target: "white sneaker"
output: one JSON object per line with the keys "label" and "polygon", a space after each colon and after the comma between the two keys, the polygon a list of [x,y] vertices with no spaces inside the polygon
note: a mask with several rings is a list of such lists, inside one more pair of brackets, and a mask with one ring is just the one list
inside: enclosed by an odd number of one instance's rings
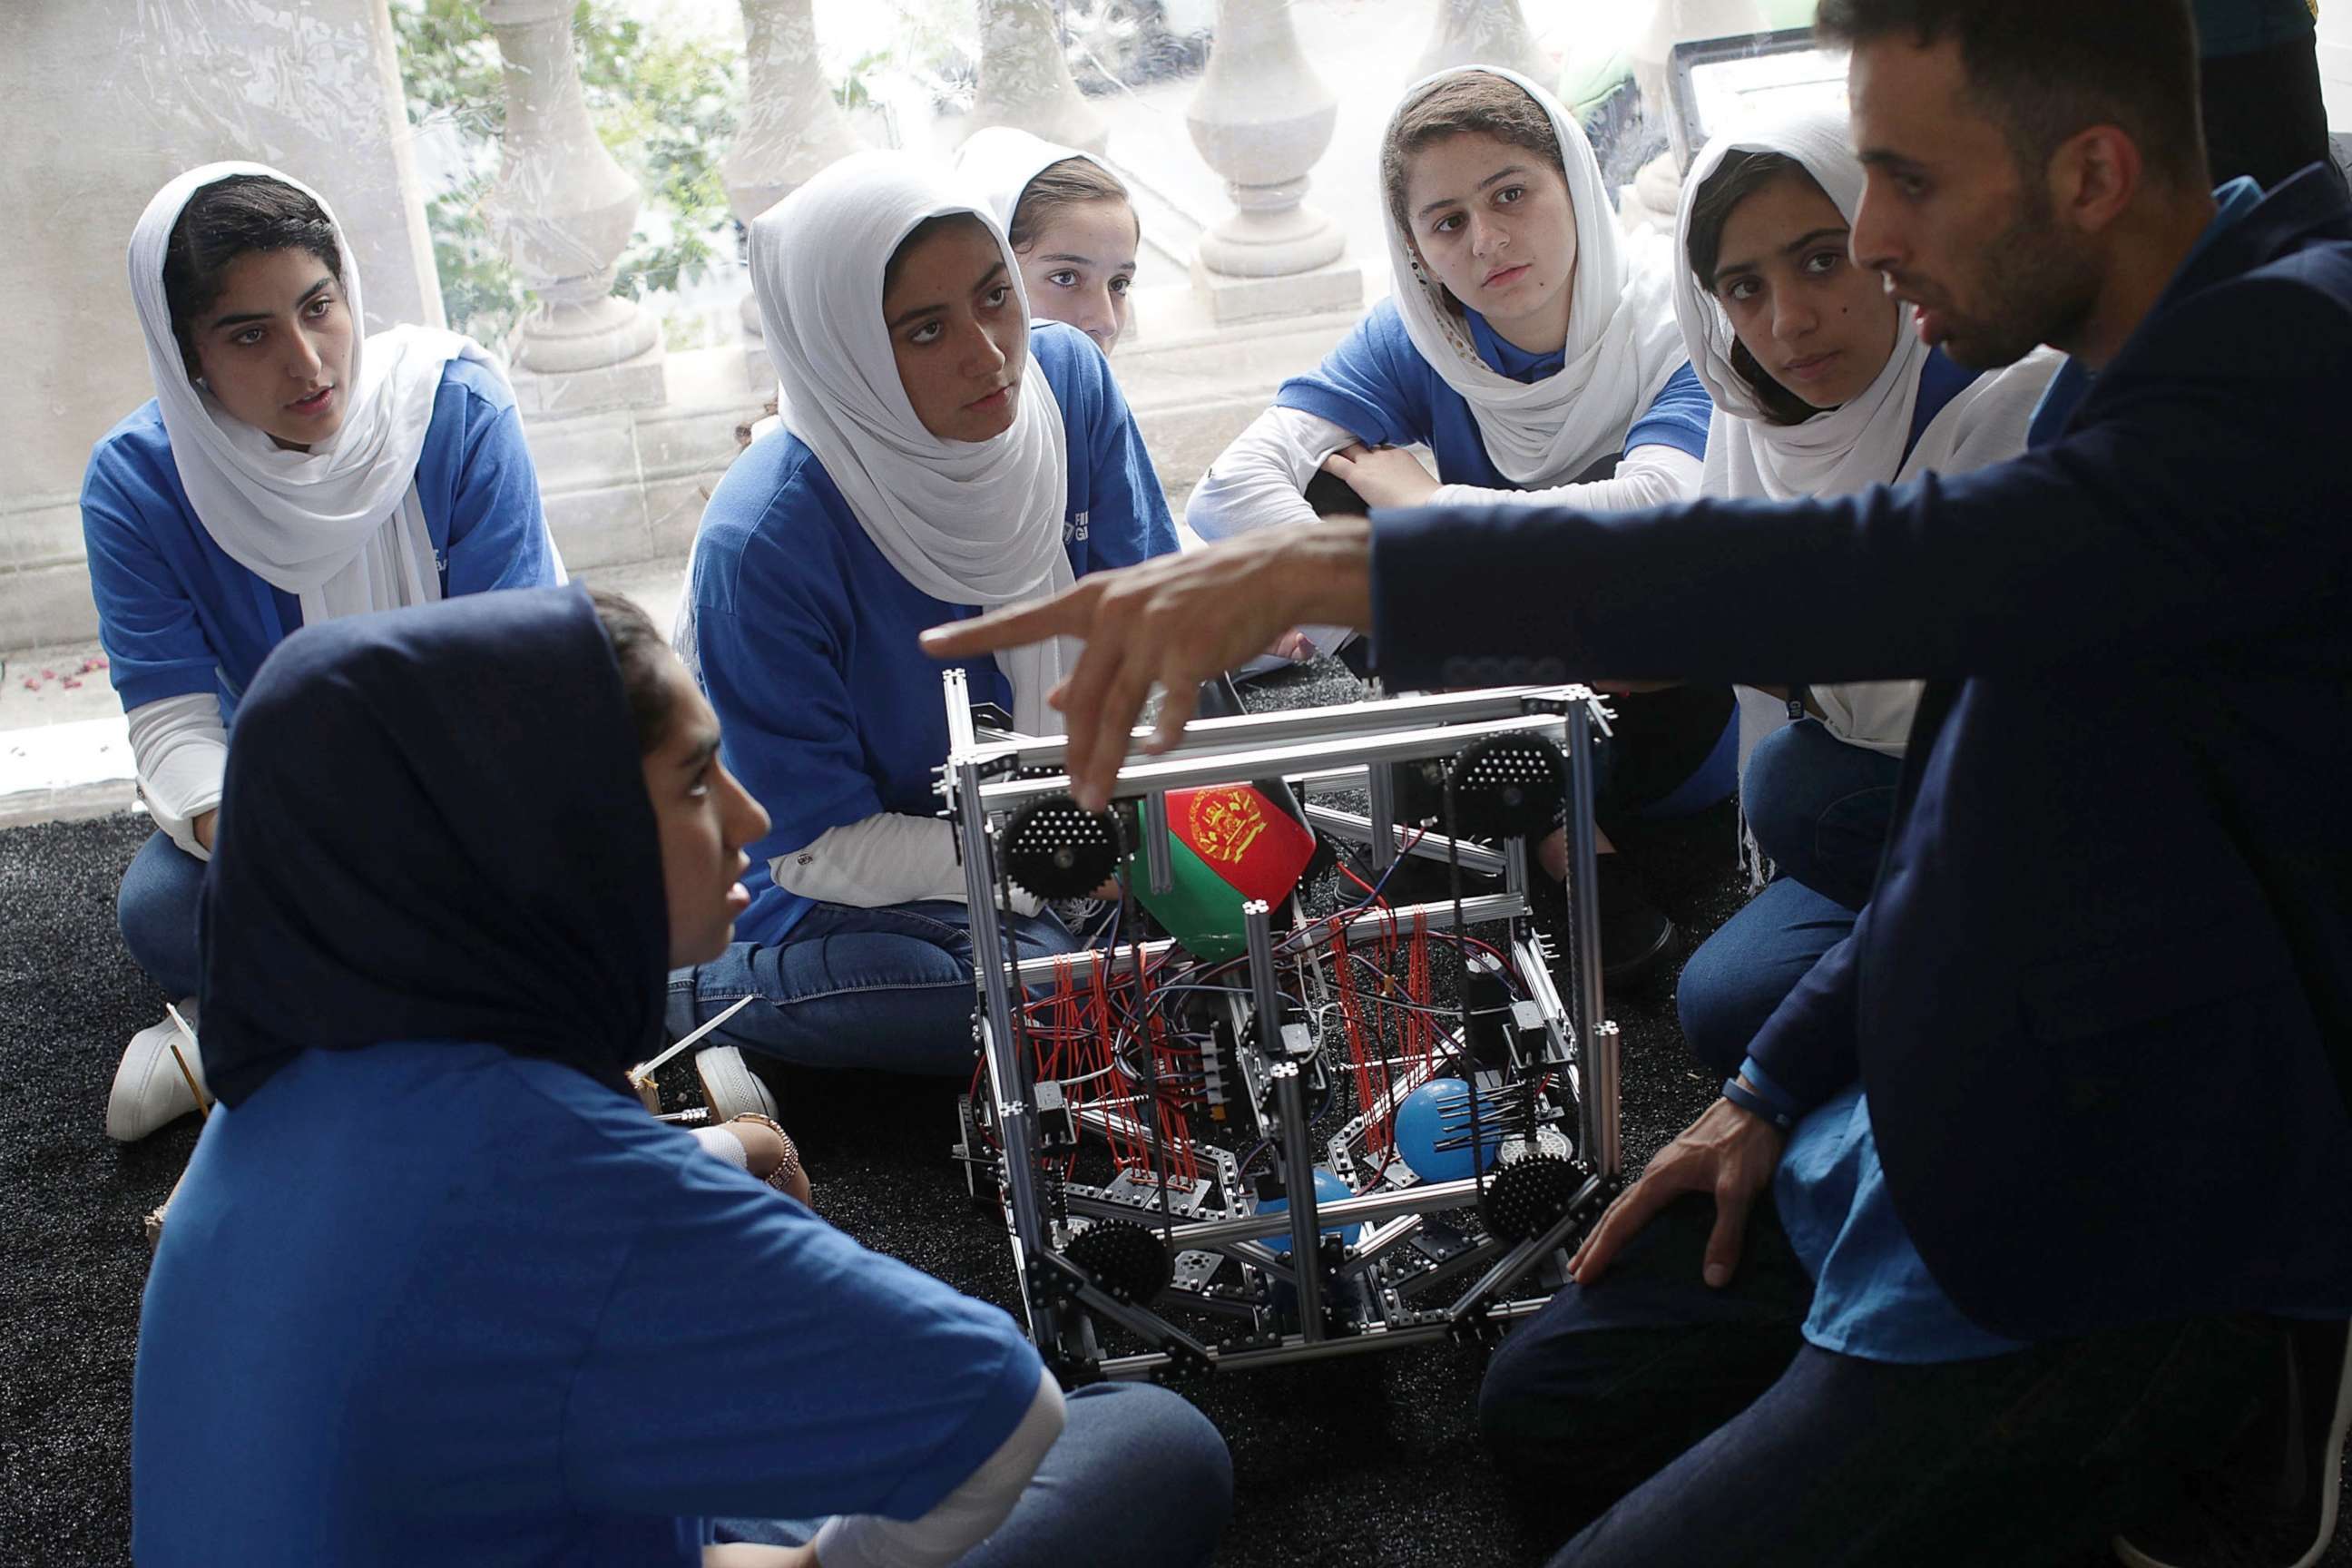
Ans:
{"label": "white sneaker", "polygon": [[[200,1087],[204,1081],[201,1059],[168,1015],[163,1021],[137,1032],[131,1039],[113,1079],[106,1116],[106,1132],[113,1141],[133,1142],[198,1109],[197,1101],[179,1067],[182,1058]],[[192,997],[178,1004],[178,1009],[193,1027],[196,1022],[196,1003]]]}
{"label": "white sneaker", "polygon": [[703,1091],[711,1124],[720,1124],[740,1114],[755,1113],[775,1121],[778,1107],[763,1080],[751,1069],[739,1047],[729,1046],[707,1047],[696,1053],[693,1064]]}

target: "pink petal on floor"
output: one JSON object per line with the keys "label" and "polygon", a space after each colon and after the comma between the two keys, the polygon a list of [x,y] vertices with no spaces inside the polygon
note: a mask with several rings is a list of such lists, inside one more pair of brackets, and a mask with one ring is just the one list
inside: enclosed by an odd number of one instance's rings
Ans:
{"label": "pink petal on floor", "polygon": [[77,677],[68,676],[62,681],[62,686],[67,689],[79,689],[83,684]]}

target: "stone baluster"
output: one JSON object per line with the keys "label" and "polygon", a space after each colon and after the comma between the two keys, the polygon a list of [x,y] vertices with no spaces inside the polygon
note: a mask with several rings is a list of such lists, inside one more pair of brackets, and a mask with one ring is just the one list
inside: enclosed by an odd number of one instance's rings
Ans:
{"label": "stone baluster", "polygon": [[721,178],[734,216],[745,226],[830,163],[863,147],[820,69],[811,0],[739,0],[746,32],[747,92],[744,111],[731,145],[720,164]]}
{"label": "stone baluster", "polygon": [[[732,144],[720,163],[720,175],[733,215],[745,226],[832,163],[864,147],[821,71],[811,0],[739,0],[746,32],[747,89],[744,111]],[[766,387],[771,382],[756,299],[747,289],[739,310],[749,341],[746,371],[754,386]]]}
{"label": "stone baluster", "polygon": [[973,130],[991,125],[1012,125],[1055,142],[1092,153],[1104,152],[1108,132],[1101,118],[1077,89],[1061,41],[1059,25],[1050,0],[978,0],[981,53],[979,89],[968,128]]}
{"label": "stone baluster", "polygon": [[1345,235],[1328,216],[1305,203],[1310,172],[1330,144],[1337,102],[1306,61],[1286,0],[1219,0],[1219,23],[1203,79],[1186,110],[1187,128],[1205,162],[1224,179],[1236,210],[1202,235],[1196,250],[1194,279],[1218,321],[1350,309],[1361,301],[1361,278],[1356,267],[1334,267],[1345,247]]}
{"label": "stone baluster", "polygon": [[503,59],[507,110],[499,173],[488,197],[490,222],[524,284],[539,301],[521,325],[512,354],[518,398],[526,413],[550,415],[661,404],[666,391],[658,323],[633,301],[612,293],[617,261],[631,236],[642,193],[599,141],[587,114],[572,40],[572,0],[480,0],[481,13],[493,30]]}
{"label": "stone baluster", "polygon": [[1543,58],[1522,14],[1519,0],[1437,0],[1437,16],[1416,73],[1424,76],[1453,66],[1484,63],[1510,68],[1549,89],[1555,85],[1551,78],[1556,68]]}

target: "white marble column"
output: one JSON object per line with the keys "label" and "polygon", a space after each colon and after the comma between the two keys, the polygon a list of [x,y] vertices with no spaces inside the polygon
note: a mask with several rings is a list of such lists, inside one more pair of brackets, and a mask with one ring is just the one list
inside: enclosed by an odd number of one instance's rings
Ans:
{"label": "white marble column", "polygon": [[1519,0],[1437,0],[1437,16],[1417,69],[1423,76],[1455,65],[1486,64],[1511,68],[1549,89],[1555,85],[1550,79],[1555,68],[1542,57],[1522,14]]}
{"label": "white marble column", "polygon": [[1328,216],[1305,202],[1310,172],[1330,144],[1337,102],[1306,61],[1286,0],[1219,0],[1219,24],[1202,81],[1187,110],[1187,127],[1204,161],[1225,180],[1235,211],[1203,234],[1196,251],[1194,279],[1219,321],[1349,309],[1361,301],[1361,273],[1353,266],[1336,266],[1345,247],[1345,235]]}
{"label": "white marble column", "polygon": [[633,301],[612,294],[616,264],[631,236],[642,193],[598,140],[586,111],[572,38],[572,0],[480,0],[481,14],[493,29],[503,58],[507,110],[499,173],[488,199],[491,222],[524,284],[539,300],[522,324],[513,352],[517,396],[529,415],[553,415],[662,404],[666,392],[658,323]]}
{"label": "white marble column", "polygon": [[1079,91],[1068,66],[1051,0],[978,0],[982,55],[978,92],[969,124],[970,131],[992,125],[1012,125],[1055,142],[1093,153],[1104,152],[1108,132],[1102,120]]}
{"label": "white marble column", "polygon": [[739,0],[746,35],[747,94],[743,115],[719,171],[734,216],[746,226],[830,163],[863,147],[820,69],[811,0]]}
{"label": "white marble column", "polygon": [[[832,163],[865,146],[839,106],[820,68],[811,0],[739,0],[746,32],[747,90],[744,112],[732,143],[720,163],[720,174],[734,216],[746,226]],[[747,289],[740,313],[749,341],[746,371],[755,387],[771,384],[756,299]]]}

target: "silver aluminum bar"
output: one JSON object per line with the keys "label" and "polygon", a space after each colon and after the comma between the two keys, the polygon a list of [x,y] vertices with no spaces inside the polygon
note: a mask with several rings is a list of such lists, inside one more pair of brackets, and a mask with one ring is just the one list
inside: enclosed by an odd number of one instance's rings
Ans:
{"label": "silver aluminum bar", "polygon": [[1621,1173],[1622,1162],[1619,1102],[1622,1040],[1617,1024],[1605,1019],[1593,1030],[1592,1049],[1587,1054],[1591,1069],[1591,1100],[1598,1113],[1586,1120],[1590,1142],[1581,1152],[1602,1177],[1614,1177]]}
{"label": "silver aluminum bar", "polygon": [[[1534,713],[1475,723],[1395,731],[1375,735],[1344,734],[1132,762],[1119,770],[1111,793],[1117,798],[1131,798],[1159,791],[1210,786],[1349,763],[1367,765],[1452,754],[1476,740],[1494,735],[1536,733],[1557,737],[1563,728],[1576,729],[1559,714]],[[1066,792],[1071,786],[1067,775],[1058,773],[1026,779],[1012,777],[988,783],[974,798],[988,812],[1009,812],[1034,800]]]}
{"label": "silver aluminum bar", "polygon": [[[1393,697],[1346,704],[1191,721],[1176,745],[1160,757],[1169,758],[1244,743],[1265,744],[1334,735],[1370,735],[1395,730],[1480,721],[1522,714],[1530,700],[1577,702],[1594,699],[1589,687],[1569,686],[1497,688]],[[979,748],[983,763],[1006,755],[1015,756],[1021,767],[1060,767],[1067,758],[1067,737],[1040,737],[982,743]],[[1155,759],[1141,747],[1155,732],[1151,726],[1132,729],[1127,764]]]}
{"label": "silver aluminum bar", "polygon": [[1604,1016],[1597,883],[1597,830],[1593,817],[1592,740],[1590,723],[1572,723],[1568,726],[1570,797],[1568,805],[1568,879],[1571,973],[1568,1013],[1579,1056],[1580,1152],[1591,1160],[1604,1142],[1614,1143],[1616,1108],[1613,1089],[1604,1103],[1594,1059],[1596,1028]]}
{"label": "silver aluminum bar", "polygon": [[1160,792],[1144,796],[1141,822],[1149,889],[1155,896],[1171,890],[1173,884],[1171,851],[1170,846],[1166,795]]}
{"label": "silver aluminum bar", "polygon": [[[1306,1342],[1302,1336],[1286,1336],[1280,1344],[1269,1347],[1214,1352],[1214,1367],[1221,1372],[1236,1372],[1264,1366],[1336,1358],[1381,1351],[1392,1346],[1428,1342],[1450,1337],[1454,1330],[1441,1321],[1398,1329],[1374,1323],[1355,1333],[1314,1343]],[[1104,1376],[1118,1381],[1143,1378],[1170,1364],[1172,1358],[1164,1352],[1154,1352],[1105,1359],[1099,1364]],[[1496,1302],[1486,1311],[1490,1320],[1507,1321],[1535,1314],[1546,1305],[1548,1299]]]}
{"label": "silver aluminum bar", "polygon": [[[1303,807],[1309,826],[1353,842],[1373,844],[1377,855],[1377,845],[1370,816],[1309,803]],[[1391,841],[1393,849],[1442,863],[1447,859],[1446,837],[1434,832],[1419,833],[1400,825],[1391,827]],[[1504,875],[1507,867],[1504,854],[1486,846],[1465,841],[1457,846],[1458,861],[1465,871],[1489,876]]]}
{"label": "silver aluminum bar", "polygon": [[1447,1314],[1448,1322],[1455,1325],[1465,1320],[1486,1296],[1518,1279],[1546,1253],[1555,1249],[1583,1217],[1584,1207],[1600,1189],[1600,1178],[1589,1178],[1571,1199],[1561,1216],[1538,1235],[1526,1239],[1498,1260],[1487,1274],[1465,1291]]}
{"label": "silver aluminum bar", "polygon": [[[1384,1220],[1399,1215],[1436,1213],[1475,1205],[1478,1196],[1477,1184],[1471,1177],[1453,1181],[1423,1184],[1326,1202],[1317,1205],[1321,1226]],[[1289,1215],[1282,1213],[1177,1224],[1167,1237],[1173,1247],[1209,1247],[1234,1241],[1278,1235],[1290,1227]]]}
{"label": "silver aluminum bar", "polygon": [[[1386,915],[1375,909],[1363,910],[1348,922],[1350,932],[1386,931],[1392,918],[1401,932],[1410,932],[1417,916],[1431,931],[1453,926],[1453,908],[1449,902],[1400,906]],[[1024,984],[1055,980],[1059,966],[1067,964],[1075,982],[1090,982],[1097,966],[1107,961],[1101,951],[1089,949],[1066,954],[1027,959],[1021,962],[1020,973]],[[1525,901],[1504,892],[1465,899],[1463,903],[1464,923],[1473,925],[1517,918],[1527,912]],[[1328,945],[1332,927],[1325,918],[1284,940],[1291,951],[1308,952]],[[1122,942],[1116,952],[1108,956],[1108,973],[1115,977],[1132,972],[1133,945]],[[1160,939],[1140,944],[1147,963],[1158,960],[1178,945],[1171,939]]]}
{"label": "silver aluminum bar", "polygon": [[1289,1058],[1283,1037],[1283,1008],[1272,951],[1268,904],[1253,899],[1242,904],[1248,967],[1255,1000],[1259,1047],[1270,1062],[1267,1074],[1275,1090],[1281,1134],[1279,1152],[1286,1192],[1292,1253],[1302,1331],[1311,1342],[1323,1335],[1319,1238],[1313,1179],[1316,1164],[1308,1130],[1299,1064]]}
{"label": "silver aluminum bar", "polygon": [[[1013,1021],[1011,997],[1018,984],[1017,969],[1010,979],[991,874],[993,863],[985,815],[976,808],[980,783],[978,763],[968,746],[953,754],[950,765],[960,806],[956,822],[967,892],[969,937],[982,1004],[982,1047],[986,1056],[1006,1200],[1024,1305],[1030,1307],[1028,1263],[1043,1255],[1045,1240],[1034,1165],[1034,1126],[1030,1115],[1028,1069]],[[963,671],[944,671],[944,692],[950,731],[970,733],[970,716]],[[1039,1342],[1049,1342],[1054,1324],[1031,1323]]]}
{"label": "silver aluminum bar", "polygon": [[1373,767],[1368,770],[1369,819],[1369,844],[1372,867],[1377,871],[1384,871],[1394,863],[1397,854],[1396,815],[1392,770],[1388,767]]}

